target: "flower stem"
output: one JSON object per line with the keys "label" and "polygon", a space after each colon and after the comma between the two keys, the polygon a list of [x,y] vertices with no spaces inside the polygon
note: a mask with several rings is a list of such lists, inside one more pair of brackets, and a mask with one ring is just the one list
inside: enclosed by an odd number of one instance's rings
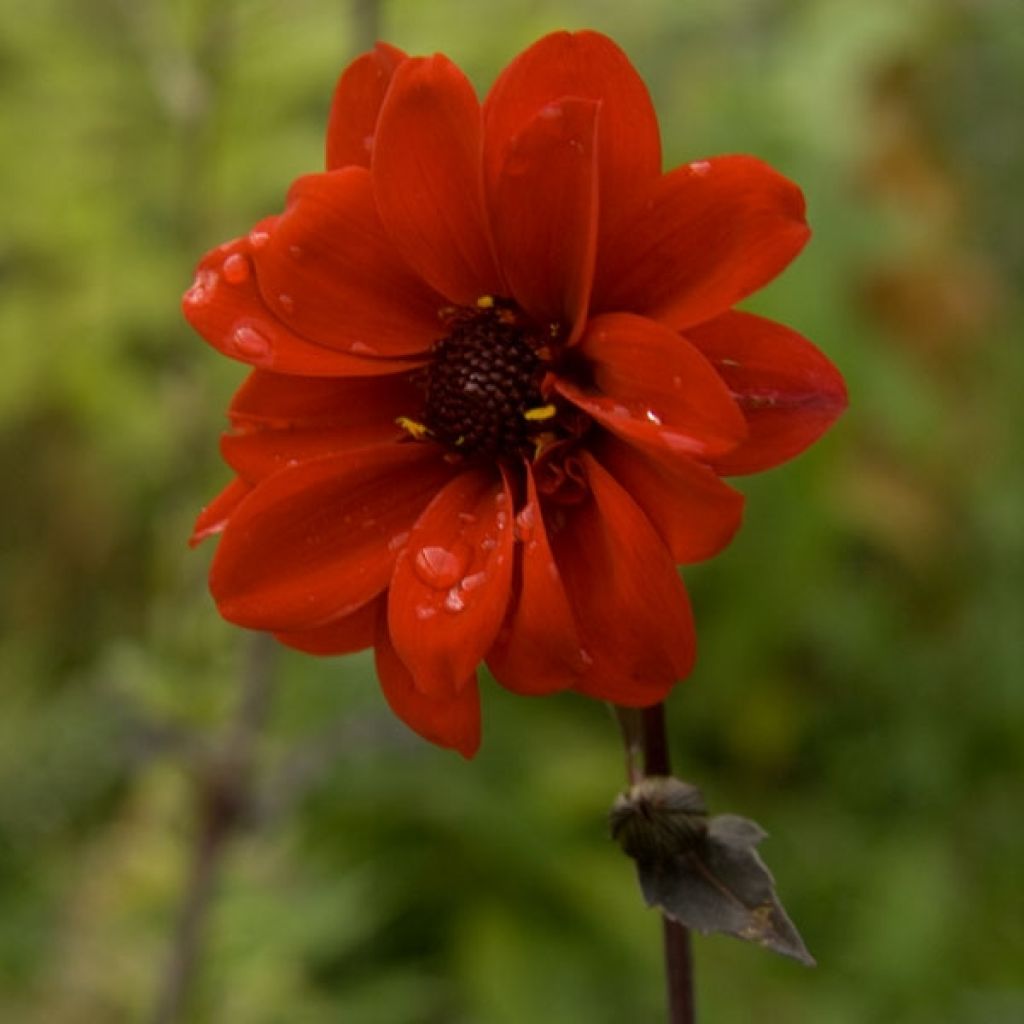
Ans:
{"label": "flower stem", "polygon": [[[640,711],[622,708],[616,708],[626,747],[627,772],[631,786],[647,776],[667,776],[671,774],[670,756],[663,703]],[[696,1024],[692,957],[688,930],[678,922],[663,915],[662,920],[668,1003],[668,1024]]]}

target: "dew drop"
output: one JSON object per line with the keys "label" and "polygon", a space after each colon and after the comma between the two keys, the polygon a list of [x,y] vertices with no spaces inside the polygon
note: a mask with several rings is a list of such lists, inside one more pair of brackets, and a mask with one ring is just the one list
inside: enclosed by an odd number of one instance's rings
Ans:
{"label": "dew drop", "polygon": [[589,667],[593,665],[594,661],[593,657],[584,649],[580,647],[579,652],[580,660],[585,667]]}
{"label": "dew drop", "polygon": [[462,611],[465,607],[465,602],[462,594],[457,587],[452,587],[445,598],[444,605],[445,610],[454,614]]}
{"label": "dew drop", "polygon": [[353,354],[368,355],[378,355],[378,350],[361,341],[351,343],[350,350]]}
{"label": "dew drop", "polygon": [[657,425],[662,425],[662,420],[660,416],[649,408],[645,413],[645,416],[648,421]]}
{"label": "dew drop", "polygon": [[304,257],[305,253],[301,246],[294,244],[288,246],[290,255],[296,260],[300,260]]}
{"label": "dew drop", "polygon": [[481,587],[487,581],[487,573],[482,571],[464,577],[461,582],[461,587],[464,592],[469,593]]}
{"label": "dew drop", "polygon": [[185,294],[184,299],[190,305],[194,306],[203,304],[211,298],[213,292],[216,288],[219,278],[217,272],[211,269],[202,269],[197,272],[193,283]]}
{"label": "dew drop", "polygon": [[539,112],[539,117],[548,120],[556,120],[561,118],[565,115],[562,108],[559,104],[553,103],[542,108]]}
{"label": "dew drop", "polygon": [[278,301],[281,307],[286,313],[290,313],[294,311],[295,303],[293,297],[286,293],[280,293],[278,296]]}
{"label": "dew drop", "polygon": [[388,544],[389,551],[394,552],[405,545],[409,537],[409,531],[404,531],[392,537]]}
{"label": "dew drop", "polygon": [[428,605],[417,605],[415,608],[414,614],[419,621],[426,621],[432,618],[436,615],[436,609]]}
{"label": "dew drop", "polygon": [[463,575],[469,555],[439,546],[425,546],[418,551],[413,560],[413,567],[416,574],[422,582],[438,590],[442,590],[453,586]]}
{"label": "dew drop", "polygon": [[248,239],[253,249],[260,249],[264,247],[269,240],[270,236],[268,231],[261,229],[253,229],[249,234]]}
{"label": "dew drop", "polygon": [[458,520],[465,525],[473,525],[477,520],[474,514],[466,512],[459,512],[457,516]]}
{"label": "dew drop", "polygon": [[706,176],[711,170],[711,165],[709,161],[703,160],[691,162],[688,166],[692,173],[698,176]]}
{"label": "dew drop", "polygon": [[533,503],[525,505],[517,514],[515,522],[518,538],[522,541],[528,541],[532,538],[536,523],[536,507]]}
{"label": "dew drop", "polygon": [[230,338],[230,346],[238,355],[248,359],[257,360],[267,357],[271,351],[271,342],[266,336],[254,327],[246,325],[241,325],[234,328]]}
{"label": "dew drop", "polygon": [[222,268],[223,277],[231,284],[236,285],[244,283],[250,275],[250,266],[248,258],[243,254],[236,252],[226,258]]}

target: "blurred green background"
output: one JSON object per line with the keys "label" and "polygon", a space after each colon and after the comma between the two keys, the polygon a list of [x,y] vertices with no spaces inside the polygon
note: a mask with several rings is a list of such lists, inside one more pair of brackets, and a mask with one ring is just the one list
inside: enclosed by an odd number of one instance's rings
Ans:
{"label": "blurred green background", "polygon": [[[485,747],[472,764],[416,740],[385,710],[367,656],[322,661],[268,648],[220,621],[204,587],[211,545],[191,554],[184,544],[195,513],[228,478],[215,448],[226,400],[244,374],[189,332],[177,308],[199,254],[280,208],[289,181],[321,166],[323,125],[337,72],[376,33],[411,52],[448,52],[484,90],[504,62],[546,30],[594,26],[619,40],[651,87],[663,127],[667,166],[719,152],[755,152],[804,185],[815,237],[798,263],[748,305],[813,337],[847,374],[852,407],[825,441],[793,464],[740,484],[749,496],[746,528],[724,556],[688,572],[702,641],[698,670],[669,703],[677,771],[703,785],[713,808],[756,816],[773,835],[763,850],[819,967],[815,972],[722,936],[695,940],[702,1022],[1018,1022],[1024,1020],[1024,426],[1022,422],[1024,234],[1024,13],[1018,0],[549,0],[382,0],[375,30],[372,4],[314,0],[4,0],[0,52],[0,460],[2,467],[0,794],[0,1020],[26,1024],[96,1024],[175,1019],[192,1024],[608,1024],[662,1019],[658,920],[641,906],[629,863],[606,838],[605,812],[623,779],[619,740],[605,708],[570,695],[531,702],[485,686]],[[223,845],[197,963],[176,963],[171,955],[211,780],[227,777],[251,803],[242,829]]]}

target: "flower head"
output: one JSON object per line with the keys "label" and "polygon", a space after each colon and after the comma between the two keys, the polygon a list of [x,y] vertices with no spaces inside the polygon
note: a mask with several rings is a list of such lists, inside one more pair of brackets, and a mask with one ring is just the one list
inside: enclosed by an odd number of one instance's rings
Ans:
{"label": "flower head", "polygon": [[500,684],[524,695],[569,689],[626,706],[653,705],[692,669],[695,635],[687,596],[675,565],[708,558],[729,542],[740,522],[743,498],[719,477],[765,469],[792,457],[821,435],[846,405],[842,378],[816,347],[784,326],[732,308],[786,267],[809,237],[799,188],[750,156],[719,156],[662,173],[658,124],[644,84],[617,45],[599,33],[549,34],[512,61],[480,104],[467,78],[444,56],[414,59],[383,43],[348,66],[337,85],[328,128],[326,171],[294,182],[284,212],[205,256],[183,303],[187,319],[212,346],[254,368],[231,404],[222,453],[237,477],[199,516],[194,539],[222,532],[209,582],[223,616],[313,654],[337,654],[373,646],[383,692],[396,714],[426,738],[470,756],[480,743],[477,667],[484,661]]}

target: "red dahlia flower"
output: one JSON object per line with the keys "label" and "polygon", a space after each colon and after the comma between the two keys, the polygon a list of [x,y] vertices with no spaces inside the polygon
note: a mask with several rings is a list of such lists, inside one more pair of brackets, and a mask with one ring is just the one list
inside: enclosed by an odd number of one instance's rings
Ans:
{"label": "red dahlia flower", "polygon": [[238,477],[200,514],[194,538],[222,532],[209,583],[224,617],[314,654],[338,654],[374,646],[382,690],[395,713],[422,736],[471,756],[480,742],[477,665],[484,660],[500,684],[523,695],[570,689],[624,706],[651,706],[691,671],[695,647],[690,605],[675,565],[708,558],[728,543],[740,523],[743,498],[719,477],[761,470],[790,458],[820,436],[846,405],[843,379],[816,347],[784,326],[731,308],[783,270],[809,237],[799,188],[747,155],[701,160],[662,175],[658,124],[645,86],[617,45],[600,34],[560,32],[543,38],[505,68],[481,106],[467,77],[446,57],[411,58],[383,43],[348,66],[337,85],[327,131],[327,171],[295,181],[284,212],[205,256],[183,303],[188,321],[216,349],[255,368],[232,401],[222,454]]}

